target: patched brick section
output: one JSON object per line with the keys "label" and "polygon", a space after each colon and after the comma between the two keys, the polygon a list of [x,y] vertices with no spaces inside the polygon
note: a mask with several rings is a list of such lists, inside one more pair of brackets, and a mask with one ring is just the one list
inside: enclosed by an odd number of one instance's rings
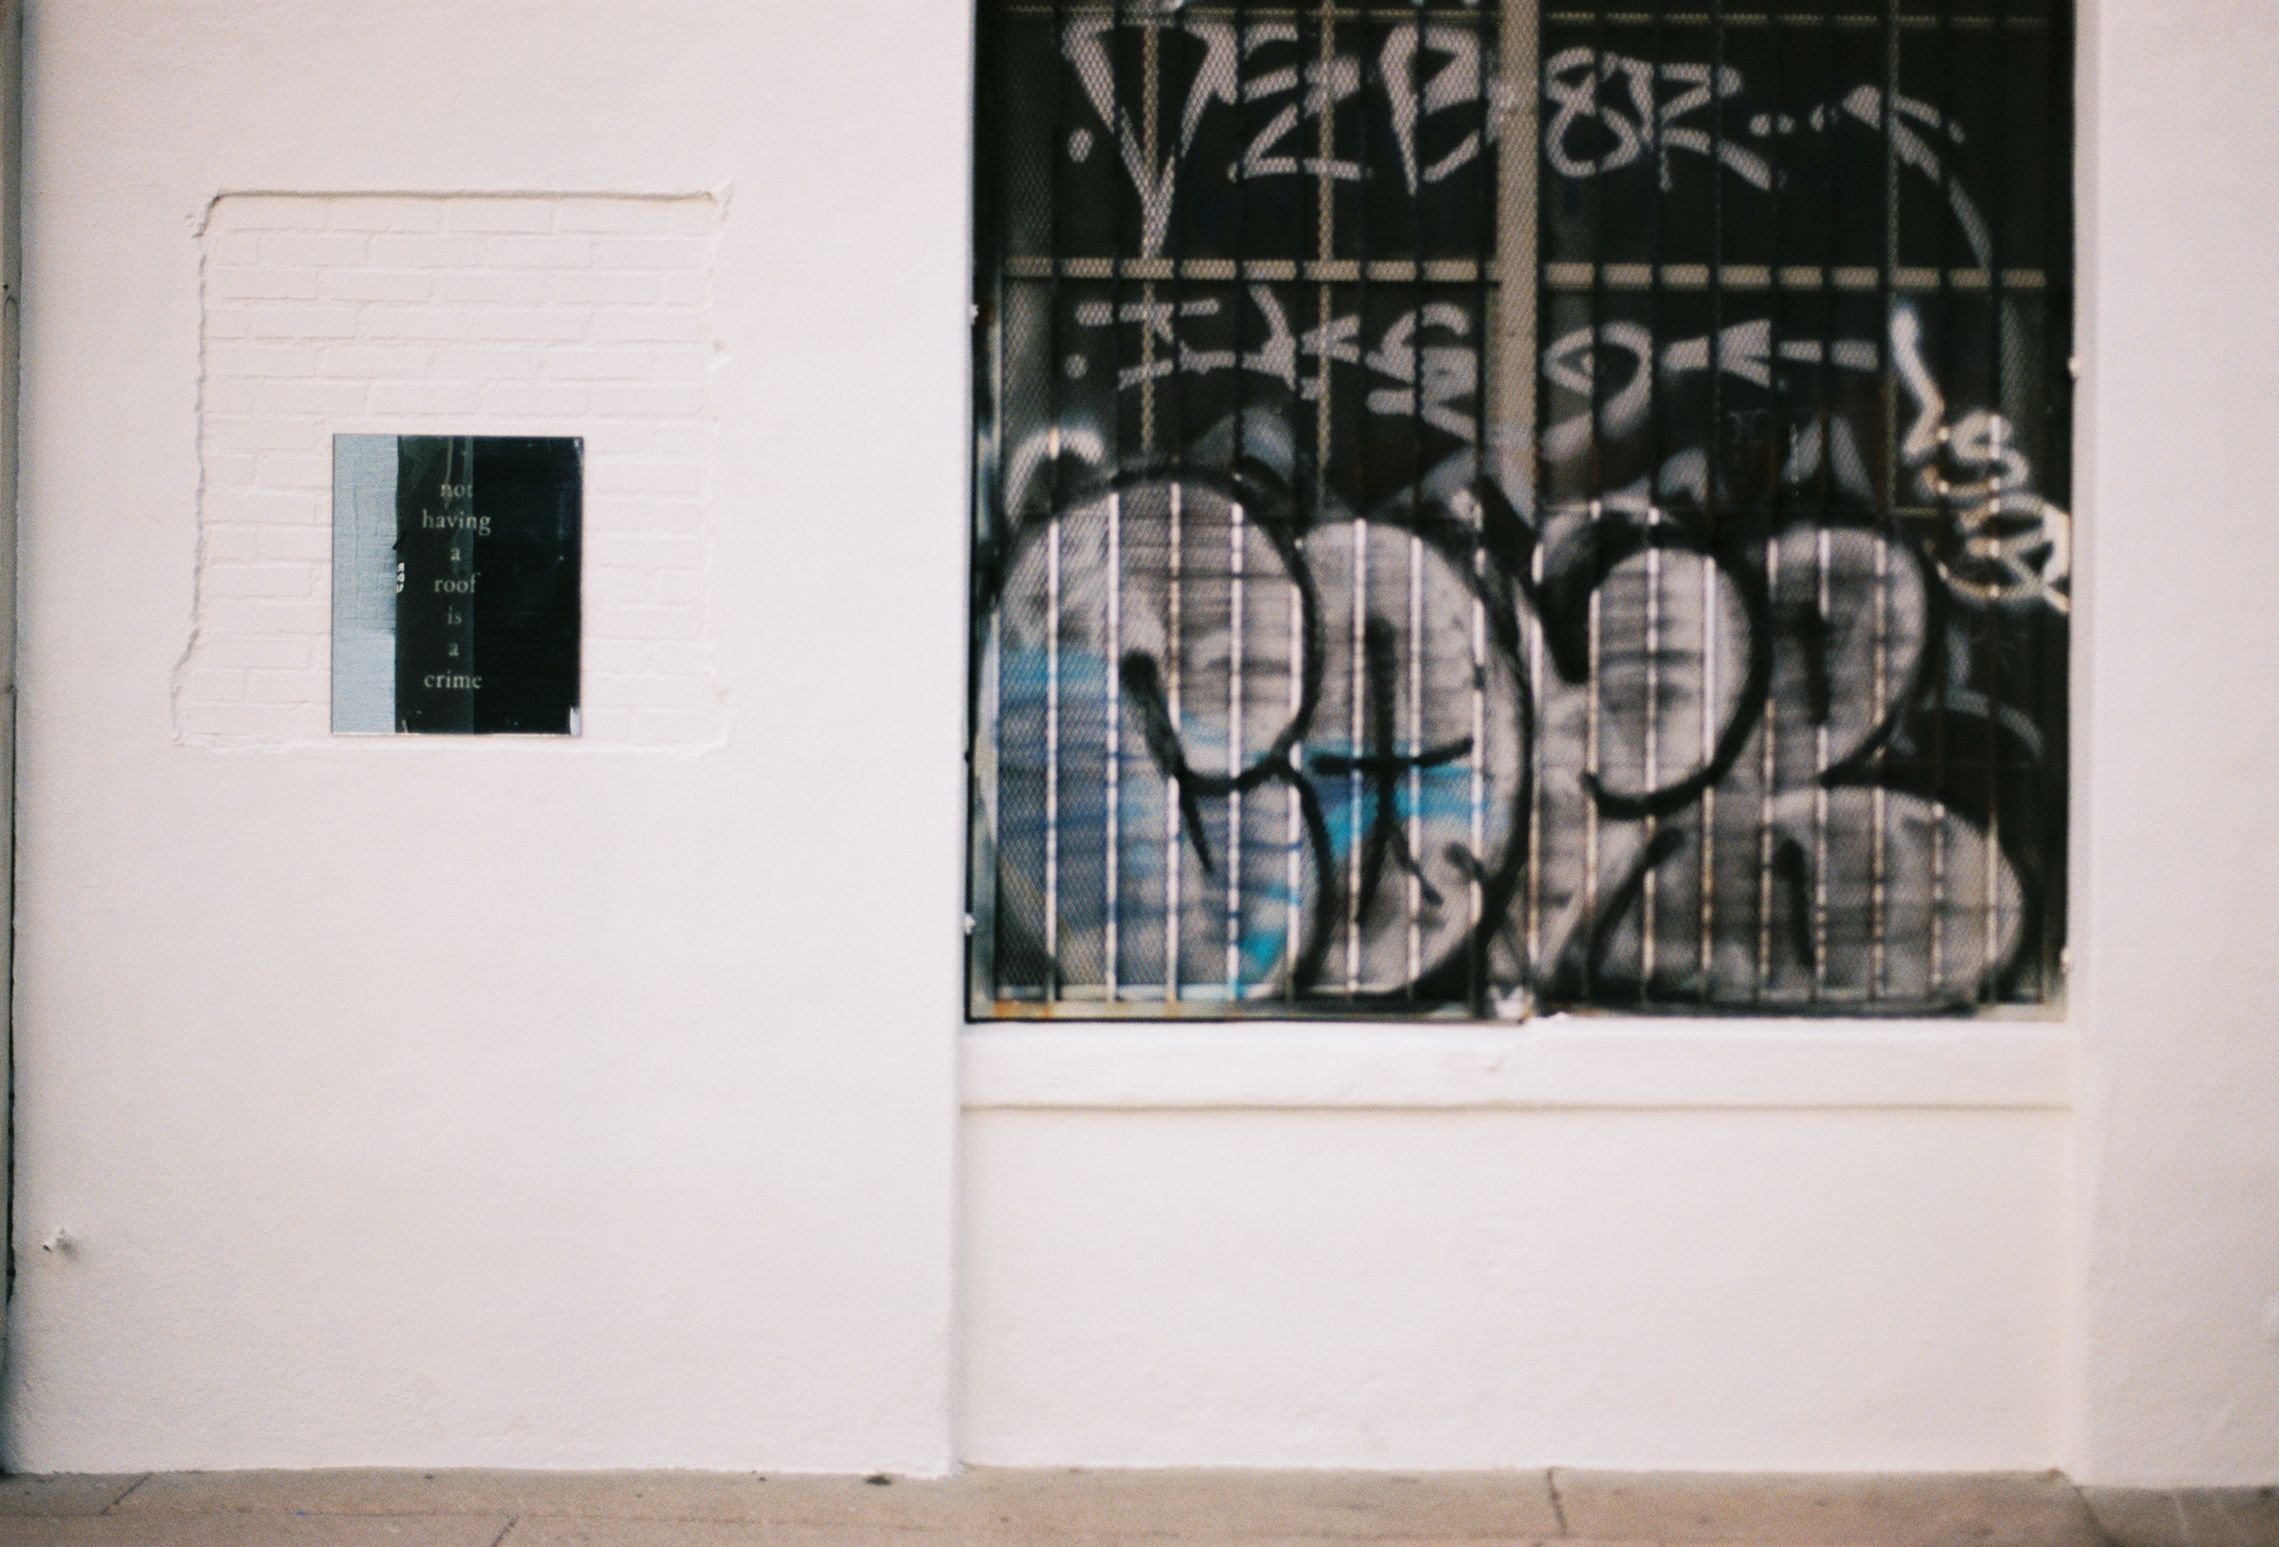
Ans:
{"label": "patched brick section", "polygon": [[711,281],[721,210],[713,198],[230,195],[215,201],[202,238],[201,498],[195,631],[173,686],[179,737],[208,745],[329,740],[331,436],[340,433],[581,435],[586,445],[582,744],[691,749],[721,743],[729,722],[710,647],[710,473],[713,442]]}

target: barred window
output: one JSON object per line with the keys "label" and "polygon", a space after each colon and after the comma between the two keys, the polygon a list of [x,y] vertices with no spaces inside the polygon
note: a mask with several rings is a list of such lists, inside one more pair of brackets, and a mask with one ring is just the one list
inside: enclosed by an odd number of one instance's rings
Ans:
{"label": "barred window", "polygon": [[1750,4],[1127,0],[980,0],[970,922],[973,1015],[1521,1015],[1539,1007],[1915,1014],[2052,1003],[2065,933],[2071,269],[2070,21],[2066,0],[1755,0]]}

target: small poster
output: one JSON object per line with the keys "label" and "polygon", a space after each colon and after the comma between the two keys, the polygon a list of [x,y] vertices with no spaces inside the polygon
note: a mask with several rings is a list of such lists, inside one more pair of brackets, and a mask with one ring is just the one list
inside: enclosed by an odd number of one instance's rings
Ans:
{"label": "small poster", "polygon": [[578,734],[583,441],[574,438],[341,435],[334,437],[333,731],[344,734]]}

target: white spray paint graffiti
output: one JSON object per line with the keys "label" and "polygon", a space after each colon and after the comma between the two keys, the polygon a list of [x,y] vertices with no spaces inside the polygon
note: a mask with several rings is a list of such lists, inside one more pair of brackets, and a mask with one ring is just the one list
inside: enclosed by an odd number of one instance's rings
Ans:
{"label": "white spray paint graffiti", "polygon": [[[981,846],[994,882],[986,959],[989,1001],[1520,1012],[1534,1002],[1921,1011],[2044,996],[2061,918],[2063,692],[2014,675],[2066,627],[2072,524],[2055,489],[2066,433],[2016,362],[2045,348],[2055,318],[2020,321],[2047,288],[2006,289],[1995,228],[1965,185],[1971,139],[1945,111],[1885,80],[1774,100],[1731,64],[1547,45],[1535,128],[1546,230],[1564,190],[1612,184],[1676,200],[1706,185],[1772,201],[1795,188],[1788,157],[1809,150],[1826,195],[1837,141],[1880,158],[1883,182],[1853,208],[1897,222],[1901,179],[1977,277],[1899,283],[1897,224],[1867,284],[1826,267],[1720,292],[1654,276],[1538,297],[1530,420],[1511,422],[1491,239],[1452,247],[1449,275],[1426,273],[1427,216],[1377,213],[1412,261],[1373,276],[1369,252],[1336,248],[1334,196],[1491,207],[1519,93],[1491,77],[1484,24],[1437,15],[1340,27],[1135,8],[1069,10],[1055,37],[1093,121],[1066,142],[1071,164],[1095,127],[1111,139],[1126,214],[1098,213],[1146,275],[1052,273],[1004,324],[1049,363],[1051,418],[1009,437],[996,488],[1009,523],[982,559],[984,716],[994,731]],[[1261,237],[1245,203],[1279,186],[1310,189]],[[1245,267],[1245,230],[1278,256],[1272,277]]]}

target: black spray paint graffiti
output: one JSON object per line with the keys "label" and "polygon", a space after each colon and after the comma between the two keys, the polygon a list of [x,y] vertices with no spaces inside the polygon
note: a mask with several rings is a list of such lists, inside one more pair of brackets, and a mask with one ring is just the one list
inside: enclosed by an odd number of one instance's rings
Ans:
{"label": "black spray paint graffiti", "polygon": [[[1508,1015],[1536,1002],[1912,1010],[2048,998],[2062,926],[2064,636],[2072,533],[2063,500],[2062,219],[1972,193],[2013,188],[1982,134],[1965,132],[1944,89],[1831,31],[1818,68],[1765,81],[1733,63],[1544,35],[1540,102],[1495,73],[1489,21],[1451,7],[1422,20],[1237,21],[1071,7],[1028,28],[1001,19],[993,68],[1056,71],[1062,99],[1004,124],[994,319],[1001,374],[979,544],[977,1006],[1422,1007]],[[1536,178],[1509,174],[1514,117],[1533,112]],[[1534,253],[1532,298],[1489,270],[1523,242]],[[1043,163],[1054,193],[1022,202],[1020,171]]]}

